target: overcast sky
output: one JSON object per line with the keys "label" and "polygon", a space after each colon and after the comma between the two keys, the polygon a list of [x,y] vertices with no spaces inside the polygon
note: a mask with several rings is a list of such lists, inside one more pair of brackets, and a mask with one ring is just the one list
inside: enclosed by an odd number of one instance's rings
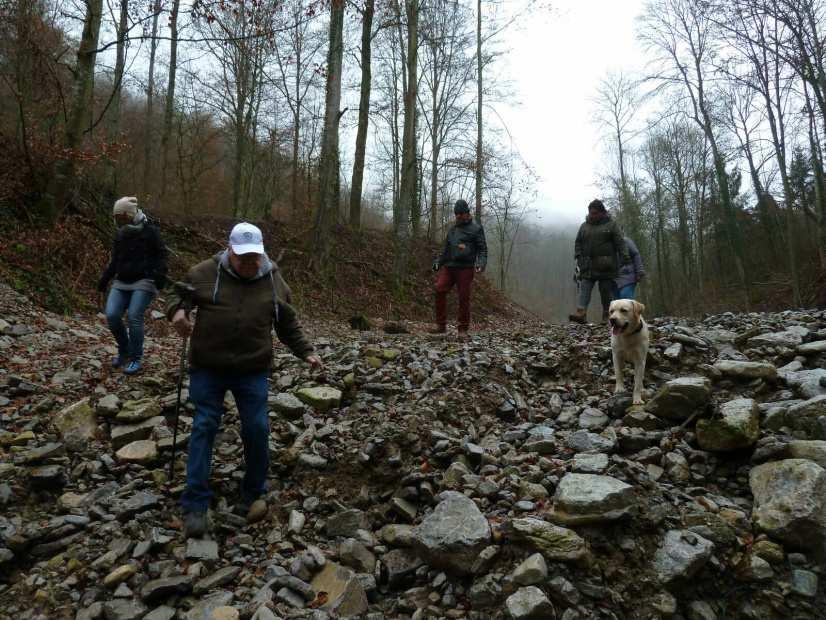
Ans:
{"label": "overcast sky", "polygon": [[541,19],[529,19],[525,25],[505,39],[510,48],[507,62],[521,105],[515,107],[497,106],[520,153],[541,177],[536,209],[543,222],[551,224],[566,221],[582,221],[589,201],[600,194],[596,181],[605,170],[605,152],[598,127],[592,122],[593,98],[599,81],[610,70],[640,70],[644,64],[643,52],[635,40],[635,17],[641,13],[644,0],[555,0],[553,13]]}

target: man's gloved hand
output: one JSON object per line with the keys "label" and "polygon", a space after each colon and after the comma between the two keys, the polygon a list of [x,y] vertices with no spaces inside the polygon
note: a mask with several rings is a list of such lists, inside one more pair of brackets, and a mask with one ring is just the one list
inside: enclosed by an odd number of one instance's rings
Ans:
{"label": "man's gloved hand", "polygon": [[578,262],[575,266],[574,276],[573,278],[575,282],[577,282],[581,280],[581,270],[579,265]]}
{"label": "man's gloved hand", "polygon": [[432,271],[434,272],[438,272],[441,267],[440,262],[438,259],[433,261],[432,266]]}
{"label": "man's gloved hand", "polygon": [[191,334],[193,326],[187,313],[184,309],[181,308],[176,311],[173,317],[172,322],[173,327],[180,336],[186,338]]}

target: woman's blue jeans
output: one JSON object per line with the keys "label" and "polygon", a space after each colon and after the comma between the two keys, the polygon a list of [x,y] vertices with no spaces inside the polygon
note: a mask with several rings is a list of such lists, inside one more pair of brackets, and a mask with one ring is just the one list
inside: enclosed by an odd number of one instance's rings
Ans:
{"label": "woman's blue jeans", "polygon": [[[109,328],[117,343],[119,355],[134,360],[140,360],[143,354],[144,332],[144,314],[156,295],[151,292],[139,290],[127,291],[111,288],[106,304],[105,313]],[[128,333],[122,318],[125,310],[127,315]]]}
{"label": "woman's blue jeans", "polygon": [[193,367],[190,371],[189,399],[194,403],[196,410],[189,441],[186,488],[180,500],[185,512],[203,512],[207,510],[212,496],[209,484],[214,444],[224,410],[224,398],[227,391],[232,392],[239,412],[245,463],[245,473],[241,488],[243,500],[251,503],[265,492],[269,466],[269,428],[267,410],[268,380],[269,372],[265,371],[249,374],[237,374]]}

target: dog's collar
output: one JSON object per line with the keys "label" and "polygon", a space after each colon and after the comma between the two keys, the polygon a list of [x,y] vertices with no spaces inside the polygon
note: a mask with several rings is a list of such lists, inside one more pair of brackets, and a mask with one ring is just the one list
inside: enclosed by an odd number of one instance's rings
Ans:
{"label": "dog's collar", "polygon": [[629,335],[633,335],[639,333],[640,333],[645,325],[644,320],[641,320],[640,323],[639,327],[634,331],[629,334]]}

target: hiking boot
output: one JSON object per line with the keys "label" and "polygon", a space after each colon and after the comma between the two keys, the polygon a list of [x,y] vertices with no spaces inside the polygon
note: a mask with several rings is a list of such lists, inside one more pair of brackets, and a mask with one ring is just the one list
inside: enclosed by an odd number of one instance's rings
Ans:
{"label": "hiking boot", "polygon": [[447,331],[446,325],[441,325],[437,324],[437,325],[429,330],[428,329],[428,333],[433,334],[445,334]]}
{"label": "hiking boot", "polygon": [[236,504],[233,511],[237,515],[246,518],[248,525],[262,520],[267,515],[268,507],[265,500],[260,498],[252,502],[243,500]]}
{"label": "hiking boot", "polygon": [[123,370],[124,374],[131,375],[135,374],[141,370],[141,364],[140,360],[132,360],[126,364]]}
{"label": "hiking boot", "polygon": [[119,355],[111,359],[111,367],[114,369],[119,369],[127,363],[127,359],[125,355]]}
{"label": "hiking boot", "polygon": [[574,314],[569,315],[569,321],[576,323],[583,324],[587,323],[586,313],[586,309],[582,308],[577,308]]}
{"label": "hiking boot", "polygon": [[185,538],[201,538],[207,531],[208,526],[207,521],[207,515],[206,510],[202,512],[187,512],[184,516],[184,532]]}

